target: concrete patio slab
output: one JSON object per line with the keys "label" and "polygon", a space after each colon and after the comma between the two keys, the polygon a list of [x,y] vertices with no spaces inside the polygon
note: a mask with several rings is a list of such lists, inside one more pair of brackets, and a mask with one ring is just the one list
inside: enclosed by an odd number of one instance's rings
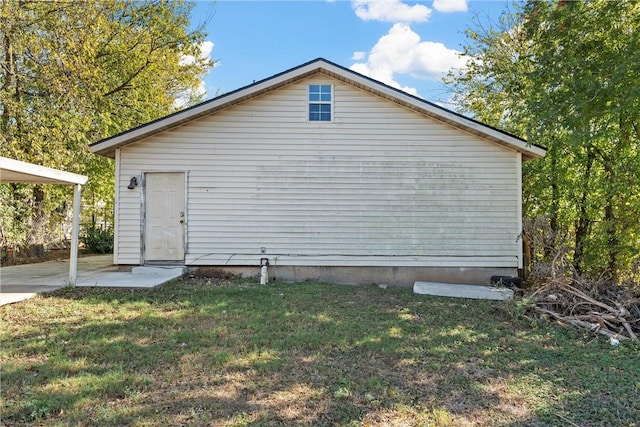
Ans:
{"label": "concrete patio slab", "polygon": [[112,287],[135,288],[153,288],[179,277],[184,274],[184,267],[158,267],[134,267],[131,272],[111,271],[107,271],[99,272],[93,275],[88,275],[79,279],[77,285],[79,287]]}
{"label": "concrete patio slab", "polygon": [[[112,263],[113,255],[101,255],[79,258],[78,267],[77,287],[84,287],[153,288],[183,275],[184,267],[164,267],[160,266],[148,267],[135,267],[130,271],[121,271]],[[0,305],[20,301],[41,293],[54,291],[67,285],[68,278],[69,260],[4,267],[0,268]]]}

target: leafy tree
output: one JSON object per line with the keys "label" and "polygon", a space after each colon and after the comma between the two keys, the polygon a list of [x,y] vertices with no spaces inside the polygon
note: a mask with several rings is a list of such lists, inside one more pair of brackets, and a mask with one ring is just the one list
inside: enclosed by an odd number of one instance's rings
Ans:
{"label": "leafy tree", "polygon": [[[0,155],[88,175],[90,180],[84,191],[83,205],[91,210],[97,203],[113,200],[113,167],[109,160],[90,154],[87,147],[89,143],[173,112],[177,98],[187,98],[187,103],[198,101],[201,78],[214,65],[210,60],[201,58],[199,48],[205,36],[201,28],[190,30],[191,4],[178,0],[133,1],[129,0],[103,0],[99,2],[0,1]],[[0,187],[3,238],[15,244],[43,243],[48,219],[65,214],[69,192],[54,186],[42,187],[11,184]]]}
{"label": "leafy tree", "polygon": [[473,57],[467,69],[448,78],[460,108],[483,120],[511,131],[548,148],[546,159],[524,164],[524,211],[528,217],[545,216],[551,231],[546,242],[547,249],[538,258],[546,258],[561,245],[568,245],[577,273],[598,274],[606,270],[615,278],[640,257],[640,75],[640,3],[631,1],[614,2],[599,0],[588,2],[530,2],[518,5],[504,13],[500,21],[486,26],[479,23],[467,32],[469,43],[464,52]]}

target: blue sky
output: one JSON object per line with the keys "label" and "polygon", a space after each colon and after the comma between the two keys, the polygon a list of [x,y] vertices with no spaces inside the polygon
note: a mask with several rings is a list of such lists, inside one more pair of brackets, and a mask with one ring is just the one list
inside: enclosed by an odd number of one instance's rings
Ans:
{"label": "blue sky", "polygon": [[206,28],[207,37],[202,49],[204,55],[209,55],[218,63],[203,81],[208,98],[231,91],[319,57],[324,58],[431,101],[445,102],[449,97],[439,80],[451,68],[464,67],[465,59],[458,57],[465,39],[464,30],[469,26],[474,15],[478,15],[483,19],[497,19],[507,3],[501,1],[439,0],[419,1],[383,0],[236,1],[220,0],[216,2],[198,1],[192,15],[192,23],[196,25],[209,18]]}

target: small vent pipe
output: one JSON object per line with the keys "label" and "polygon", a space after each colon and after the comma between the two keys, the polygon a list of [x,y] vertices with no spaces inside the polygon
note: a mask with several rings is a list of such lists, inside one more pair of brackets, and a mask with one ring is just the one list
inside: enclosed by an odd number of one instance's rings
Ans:
{"label": "small vent pipe", "polygon": [[269,282],[268,271],[269,262],[268,258],[261,258],[260,261],[260,283],[261,285],[265,285]]}

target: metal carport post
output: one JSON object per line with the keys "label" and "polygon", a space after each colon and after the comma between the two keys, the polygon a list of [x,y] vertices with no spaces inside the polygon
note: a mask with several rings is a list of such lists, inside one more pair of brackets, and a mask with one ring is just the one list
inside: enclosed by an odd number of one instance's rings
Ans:
{"label": "metal carport post", "polygon": [[38,165],[2,157],[0,157],[0,182],[38,184],[53,184],[74,185],[73,214],[72,237],[70,254],[69,283],[70,286],[75,286],[77,278],[78,253],[79,239],[79,225],[81,194],[81,186],[87,183],[89,177]]}

